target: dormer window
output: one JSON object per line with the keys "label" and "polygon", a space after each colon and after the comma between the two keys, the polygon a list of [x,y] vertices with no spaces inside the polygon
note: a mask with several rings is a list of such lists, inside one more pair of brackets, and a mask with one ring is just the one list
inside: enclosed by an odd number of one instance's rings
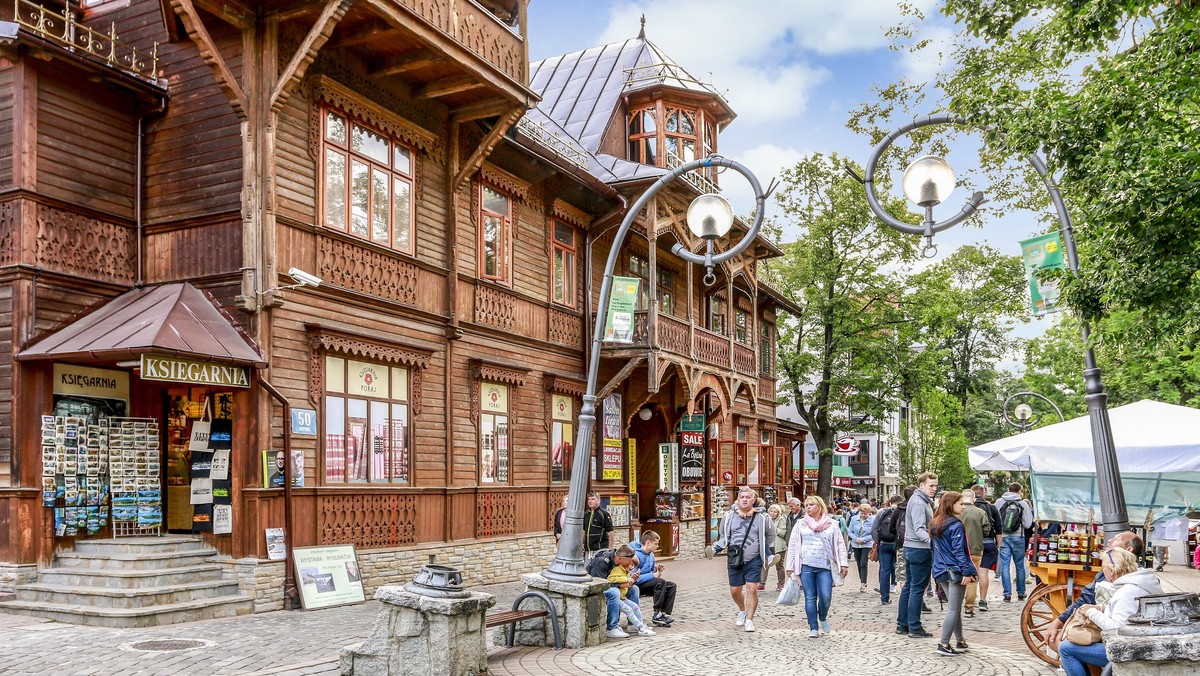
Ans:
{"label": "dormer window", "polygon": [[[700,157],[705,157],[716,152],[716,124],[706,116],[702,109],[679,106],[658,101],[651,104],[632,109],[629,115],[627,129],[628,151],[627,160],[667,168],[672,168]],[[715,182],[715,171],[705,176]]]}

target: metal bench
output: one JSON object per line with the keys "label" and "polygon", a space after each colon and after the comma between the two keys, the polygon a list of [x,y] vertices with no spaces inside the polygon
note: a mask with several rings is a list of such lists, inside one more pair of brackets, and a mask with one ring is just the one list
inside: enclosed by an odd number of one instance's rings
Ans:
{"label": "metal bench", "polygon": [[[489,614],[485,616],[485,627],[490,628],[508,625],[506,632],[506,647],[514,647],[515,637],[515,624],[525,620],[547,617],[551,626],[556,650],[562,649],[562,640],[553,603],[550,598],[541,592],[533,591],[528,591],[518,596],[514,602],[511,610]],[[546,605],[546,610],[523,610],[519,608],[522,602],[529,598],[535,598],[540,600]]]}

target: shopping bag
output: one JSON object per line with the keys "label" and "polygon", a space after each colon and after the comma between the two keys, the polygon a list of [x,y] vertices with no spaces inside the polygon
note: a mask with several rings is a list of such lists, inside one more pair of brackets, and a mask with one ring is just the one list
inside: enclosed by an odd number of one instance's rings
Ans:
{"label": "shopping bag", "polygon": [[794,578],[789,578],[784,587],[777,598],[776,605],[781,606],[790,606],[797,605],[802,597],[802,589]]}

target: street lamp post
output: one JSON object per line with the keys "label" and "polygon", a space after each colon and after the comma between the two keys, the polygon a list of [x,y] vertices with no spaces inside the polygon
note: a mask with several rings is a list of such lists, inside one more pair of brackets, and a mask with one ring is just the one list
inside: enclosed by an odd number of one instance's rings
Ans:
{"label": "street lamp post", "polygon": [[1019,397],[1033,397],[1041,400],[1050,405],[1058,416],[1061,422],[1065,422],[1065,418],[1058,406],[1050,399],[1037,393],[1028,391],[1021,391],[1013,394],[1006,398],[1002,406],[1001,417],[1004,422],[1024,432],[1028,430],[1039,423],[1043,416],[1039,415],[1035,416],[1032,407],[1024,403],[1020,403],[1014,407],[1012,416],[1007,415],[1010,402]]}
{"label": "street lamp post", "polygon": [[740,163],[718,156],[711,156],[682,164],[659,178],[627,211],[611,245],[605,268],[599,296],[590,354],[587,384],[580,413],[564,525],[556,555],[549,568],[542,573],[544,577],[567,582],[583,582],[592,579],[583,566],[583,519],[596,409],[596,394],[602,341],[614,274],[622,245],[635,219],[652,197],[668,184],[685,174],[696,169],[718,167],[730,168],[742,174],[752,186],[756,201],[753,224],[744,237],[733,247],[718,254],[715,250],[715,242],[729,231],[734,219],[733,210],[724,198],[715,194],[701,195],[692,202],[687,212],[688,228],[694,235],[707,241],[703,255],[692,253],[677,243],[671,251],[680,258],[706,267],[705,284],[710,285],[716,280],[713,271],[715,266],[739,254],[751,244],[761,227],[766,197],[754,175]]}
{"label": "street lamp post", "polygon": [[[948,164],[940,157],[928,156],[920,158],[906,169],[903,183],[906,197],[925,210],[924,222],[919,226],[905,223],[888,214],[876,197],[874,182],[875,173],[882,154],[896,139],[913,130],[932,125],[954,125],[971,126],[966,118],[950,113],[942,113],[915,119],[889,134],[874,148],[866,170],[865,185],[868,204],[879,219],[896,230],[925,237],[924,253],[937,252],[932,240],[934,234],[960,223],[974,213],[985,200],[982,192],[974,192],[959,213],[944,221],[934,222],[932,215],[933,207],[945,200],[954,188],[954,175]],[[1092,348],[1088,344],[1090,328],[1086,321],[1081,324],[1086,400],[1089,413],[1102,517],[1106,539],[1129,529],[1128,516],[1107,407],[1107,398]],[[1031,152],[1026,159],[1038,173],[1048,191],[1057,214],[1071,272],[1078,274],[1079,264],[1072,224],[1062,197],[1042,158]]]}

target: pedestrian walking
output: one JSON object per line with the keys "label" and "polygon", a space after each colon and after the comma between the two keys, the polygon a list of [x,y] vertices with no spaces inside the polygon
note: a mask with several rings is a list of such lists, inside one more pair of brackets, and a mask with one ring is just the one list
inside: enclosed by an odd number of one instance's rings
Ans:
{"label": "pedestrian walking", "polygon": [[981,611],[988,611],[988,596],[990,581],[997,568],[999,557],[999,549],[1002,539],[998,509],[986,499],[986,486],[976,485],[971,488],[976,497],[975,505],[986,512],[991,526],[991,535],[984,540],[981,559],[977,567],[979,574],[977,608]]}
{"label": "pedestrian walking", "polygon": [[1010,561],[1015,569],[1018,600],[1026,600],[1026,569],[1025,565],[1026,543],[1025,531],[1033,526],[1033,510],[1029,503],[1022,498],[1022,486],[1018,483],[1011,483],[996,504],[999,515],[1002,536],[999,562],[1004,602],[1012,602],[1012,583]]}
{"label": "pedestrian walking", "polygon": [[[985,572],[981,568],[984,542],[992,536],[990,519],[985,511],[975,505],[976,497],[973,490],[967,490],[961,495],[964,506],[961,518],[963,525],[971,560],[977,571],[976,580]],[[976,607],[978,587],[977,580],[967,584],[963,613],[964,617],[974,617]]]}
{"label": "pedestrian walking", "polygon": [[777,582],[776,591],[782,591],[786,579],[785,568],[785,560],[787,545],[788,519],[779,505],[771,505],[768,509],[768,515],[775,524],[775,536],[773,546],[773,553],[768,563],[768,567],[763,576],[764,582],[769,578],[770,568],[775,568]]}
{"label": "pedestrian walking", "polygon": [[896,634],[906,634],[912,638],[927,638],[933,635],[922,627],[921,620],[924,593],[930,582],[932,567],[931,539],[927,528],[933,514],[932,499],[938,488],[938,476],[928,471],[918,478],[918,488],[908,500],[905,510],[905,526],[902,540],[906,565],[905,581],[899,596]]}
{"label": "pedestrian walking", "polygon": [[856,564],[860,581],[860,592],[867,592],[867,575],[869,554],[875,543],[871,535],[874,524],[874,517],[869,503],[864,500],[853,517],[849,520],[848,531],[851,547]]}
{"label": "pedestrian walking", "polygon": [[770,547],[774,538],[774,523],[764,514],[755,510],[756,492],[748,487],[742,487],[739,492],[735,507],[722,517],[718,530],[719,538],[713,545],[705,550],[705,555],[710,558],[721,551],[727,551],[727,568],[731,597],[738,608],[735,623],[747,632],[755,632],[753,620],[758,606],[758,584],[762,579],[764,565],[770,555]]}
{"label": "pedestrian walking", "polygon": [[[941,636],[936,651],[939,655],[954,656],[967,651],[969,647],[963,636],[961,611],[967,585],[975,581],[976,569],[970,558],[970,552],[963,523],[961,519],[965,507],[961,493],[950,491],[943,493],[929,525],[933,554],[933,576],[947,599],[947,611],[943,619]],[[950,642],[952,634],[957,641],[952,647]]]}
{"label": "pedestrian walking", "polygon": [[877,556],[879,565],[878,579],[881,606],[891,603],[891,595],[895,593],[897,584],[896,567],[897,562],[896,551],[897,534],[894,525],[891,521],[897,507],[904,500],[898,495],[894,495],[886,501],[884,508],[875,515],[872,527],[872,537],[877,546]]}
{"label": "pedestrian walking", "polygon": [[836,523],[827,513],[824,501],[819,496],[808,496],[804,502],[806,514],[794,529],[789,543],[786,569],[789,575],[800,581],[805,593],[805,612],[809,627],[809,636],[814,639],[820,636],[819,630],[827,634],[832,632],[828,619],[832,596],[832,586],[840,586],[847,572],[847,557],[844,540]]}

